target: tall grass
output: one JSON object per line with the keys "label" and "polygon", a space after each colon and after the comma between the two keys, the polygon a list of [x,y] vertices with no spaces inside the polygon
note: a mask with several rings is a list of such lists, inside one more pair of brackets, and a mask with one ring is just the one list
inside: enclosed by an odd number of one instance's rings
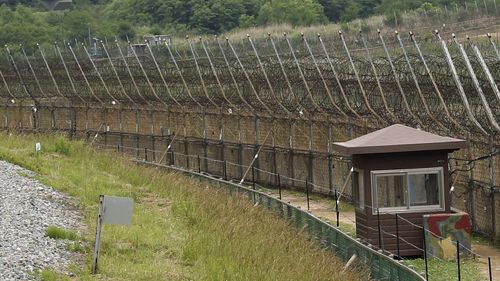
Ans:
{"label": "tall grass", "polygon": [[[70,142],[57,137],[45,136],[10,136],[0,132],[0,158],[24,166],[37,172],[40,180],[74,197],[80,205],[85,218],[84,237],[89,244],[93,242],[98,198],[100,194],[133,197],[135,202],[133,222],[131,226],[105,225],[102,236],[103,240],[100,259],[99,274],[95,277],[89,274],[91,251],[84,252],[86,263],[75,266],[74,271],[79,280],[288,280],[358,280],[369,279],[363,272],[353,270],[341,273],[343,264],[330,253],[320,248],[302,232],[291,227],[284,221],[264,209],[252,206],[248,201],[230,196],[220,190],[207,187],[182,175],[134,165],[114,155],[94,151],[81,142]],[[34,154],[33,147],[34,142],[41,142],[44,149],[41,154]]]}

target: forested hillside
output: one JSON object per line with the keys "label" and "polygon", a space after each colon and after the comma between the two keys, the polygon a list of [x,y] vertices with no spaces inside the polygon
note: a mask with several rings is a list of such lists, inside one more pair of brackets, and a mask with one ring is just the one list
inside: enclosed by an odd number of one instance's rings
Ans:
{"label": "forested hillside", "polygon": [[462,10],[469,12],[479,11],[496,13],[496,0],[91,0],[74,0],[73,9],[64,11],[48,11],[40,0],[0,0],[0,44],[31,44],[35,42],[67,41],[71,40],[84,41],[90,37],[103,38],[112,38],[117,36],[124,40],[145,34],[170,34],[178,36],[188,34],[218,34],[232,30],[283,23],[299,26],[304,26],[337,22],[347,22],[360,18],[365,19],[375,15],[384,15],[386,24],[397,24],[405,14],[410,12],[428,16],[439,16],[446,13]]}

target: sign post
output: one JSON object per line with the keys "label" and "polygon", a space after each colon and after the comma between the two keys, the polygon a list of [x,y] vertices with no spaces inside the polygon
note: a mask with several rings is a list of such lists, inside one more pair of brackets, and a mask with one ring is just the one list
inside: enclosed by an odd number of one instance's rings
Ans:
{"label": "sign post", "polygon": [[103,224],[113,224],[130,225],[132,220],[133,204],[133,199],[131,198],[100,195],[99,200],[99,211],[97,219],[96,230],[95,246],[94,251],[92,269],[92,274],[95,274],[97,272],[98,264],[98,259],[100,248],[100,238]]}
{"label": "sign post", "polygon": [[100,236],[102,228],[102,219],[103,207],[104,195],[100,195],[99,200],[99,210],[96,227],[96,232],[95,245],[93,259],[92,270],[92,274],[95,274],[97,270],[98,254],[99,254],[100,246]]}

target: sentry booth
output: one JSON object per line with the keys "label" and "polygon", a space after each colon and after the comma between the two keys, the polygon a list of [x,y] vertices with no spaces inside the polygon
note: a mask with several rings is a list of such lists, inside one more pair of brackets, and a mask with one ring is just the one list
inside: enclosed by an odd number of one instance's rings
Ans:
{"label": "sentry booth", "polygon": [[346,142],[340,142],[333,145],[334,150],[346,155],[352,155],[353,170],[352,174],[353,198],[356,203],[356,236],[373,245],[397,255],[399,247],[399,256],[422,256],[424,232],[421,227],[424,223],[424,216],[435,214],[454,214],[450,209],[451,200],[448,164],[448,154],[458,149],[467,147],[464,140],[440,136],[402,125],[396,124]]}

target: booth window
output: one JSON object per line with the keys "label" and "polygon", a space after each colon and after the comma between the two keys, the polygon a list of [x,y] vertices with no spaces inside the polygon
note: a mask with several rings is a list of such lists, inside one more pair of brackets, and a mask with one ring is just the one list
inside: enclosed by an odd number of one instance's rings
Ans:
{"label": "booth window", "polygon": [[443,205],[443,181],[442,168],[427,168],[423,169],[412,169],[392,171],[372,171],[372,181],[374,205],[374,212],[378,209],[380,210],[407,211],[423,209],[428,210],[430,209],[435,210],[442,209]]}
{"label": "booth window", "polygon": [[403,207],[407,206],[406,190],[407,188],[406,178],[404,174],[384,174],[375,176],[376,184],[377,206],[378,208],[397,207]]}
{"label": "booth window", "polygon": [[353,198],[355,202],[357,207],[361,209],[364,209],[365,202],[364,197],[364,182],[363,177],[364,175],[363,170],[355,169],[352,174],[352,181],[353,191],[352,189]]}

